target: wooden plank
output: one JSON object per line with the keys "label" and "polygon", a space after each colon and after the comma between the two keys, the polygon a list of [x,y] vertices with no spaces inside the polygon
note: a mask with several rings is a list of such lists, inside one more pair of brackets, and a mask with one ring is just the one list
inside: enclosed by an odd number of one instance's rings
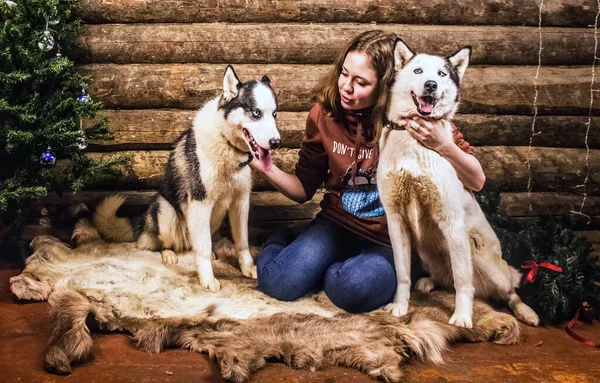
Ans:
{"label": "wooden plank", "polygon": [[[190,127],[195,111],[179,109],[121,110],[106,109],[100,112],[109,120],[109,127],[115,139],[107,141],[90,141],[90,151],[160,149],[169,149],[183,131]],[[492,115],[458,114],[453,118],[456,125],[470,143],[475,146],[493,145],[500,146],[528,146],[531,136],[533,116],[515,115]],[[534,136],[533,145],[543,147],[585,148],[588,116],[536,116],[535,131],[541,133]],[[308,112],[280,112],[276,120],[282,139],[282,147],[299,148],[303,137]],[[591,127],[587,141],[590,148],[600,148],[600,130],[595,127],[600,126],[600,117],[594,116],[591,119]],[[88,121],[87,126],[92,124]]]}
{"label": "wooden plank", "polygon": [[[278,22],[353,22],[371,23],[445,24],[476,25],[484,24],[503,25],[538,25],[540,15],[539,2],[526,2],[518,0],[497,1],[493,0],[446,1],[442,0],[432,0],[425,2],[414,0],[407,0],[400,3],[394,0],[366,0],[358,1],[336,0],[266,0],[262,1],[210,0],[81,0],[77,14],[87,23],[121,23],[166,22],[180,23],[199,22],[271,23]],[[541,11],[543,26],[587,27],[594,24],[597,7],[596,2],[591,0],[546,0]]]}
{"label": "wooden plank", "polygon": [[[475,66],[467,69],[463,84],[461,113],[517,114],[533,114],[533,101],[537,90],[537,106],[539,114],[554,114],[587,115],[590,111],[590,87],[591,73],[589,67],[542,67],[536,83],[537,66]],[[82,71],[89,71],[94,81],[89,91],[94,101],[101,101],[106,108],[140,109],[167,108],[196,109],[221,92],[224,65],[210,64],[130,64],[126,65],[108,64],[93,64],[80,67]],[[308,111],[312,105],[311,96],[318,80],[331,68],[327,65],[306,65],[284,64],[256,65],[236,65],[235,69],[242,80],[256,79],[265,74],[269,75],[278,97],[280,111]],[[593,105],[592,112],[595,116],[600,111],[600,106]]]}
{"label": "wooden plank", "polygon": [[[529,157],[532,177],[531,182],[532,192],[556,192],[578,194],[583,192],[583,182],[586,176],[586,151],[582,149],[548,148],[532,147],[531,149],[523,147],[484,146],[476,148],[475,155],[482,164],[487,177],[486,187],[497,188],[505,192],[513,192],[526,191],[530,173],[526,164]],[[89,153],[90,157],[96,159],[109,158],[120,155],[131,156],[131,166],[124,170],[123,176],[117,180],[99,179],[90,189],[141,189],[156,188],[161,180],[169,151],[126,151],[110,153]],[[588,194],[600,197],[600,186],[595,180],[600,179],[600,150],[591,150],[589,154],[589,178],[586,189]],[[273,151],[274,162],[286,172],[293,172],[297,159],[297,150],[284,148]],[[262,177],[256,176],[254,190],[273,190],[272,186]]]}
{"label": "wooden plank", "polygon": [[[92,63],[229,63],[233,64],[268,63],[289,63],[322,64],[331,63],[346,43],[364,31],[378,29],[399,34],[415,51],[446,56],[469,44],[473,50],[471,64],[506,65],[538,65],[539,31],[537,27],[414,25],[328,24],[194,24],[116,24],[84,25],[79,36],[74,56],[79,62]],[[594,31],[589,28],[548,28],[542,30],[543,45],[553,49],[542,49],[541,58],[544,65],[589,65],[594,54]]]}

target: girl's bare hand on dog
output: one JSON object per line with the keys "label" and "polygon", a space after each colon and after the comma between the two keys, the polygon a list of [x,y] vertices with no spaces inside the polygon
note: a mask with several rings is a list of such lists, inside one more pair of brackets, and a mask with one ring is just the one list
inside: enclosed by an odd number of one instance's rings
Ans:
{"label": "girl's bare hand on dog", "polygon": [[250,161],[250,166],[261,173],[265,173],[266,171],[261,161],[259,161],[255,156],[251,162]]}
{"label": "girl's bare hand on dog", "polygon": [[413,119],[408,121],[407,130],[410,134],[428,148],[436,151],[440,153],[447,147],[454,144],[451,131],[444,129],[443,122],[440,120],[435,120],[429,121],[419,117],[414,117]]}

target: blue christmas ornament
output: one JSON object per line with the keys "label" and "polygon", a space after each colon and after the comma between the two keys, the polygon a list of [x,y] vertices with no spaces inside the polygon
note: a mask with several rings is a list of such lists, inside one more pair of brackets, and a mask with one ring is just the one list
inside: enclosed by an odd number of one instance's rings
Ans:
{"label": "blue christmas ornament", "polygon": [[92,101],[91,97],[88,95],[85,89],[82,89],[82,94],[78,97],[78,101],[80,102],[87,103]]}
{"label": "blue christmas ornament", "polygon": [[42,153],[42,154],[40,158],[40,164],[45,167],[49,168],[54,166],[56,162],[56,157],[50,146],[48,146],[46,151]]}

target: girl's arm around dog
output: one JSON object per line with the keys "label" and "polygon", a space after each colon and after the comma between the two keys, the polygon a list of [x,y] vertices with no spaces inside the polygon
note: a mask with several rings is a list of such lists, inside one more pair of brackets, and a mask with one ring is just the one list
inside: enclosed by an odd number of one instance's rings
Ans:
{"label": "girl's arm around dog", "polygon": [[[425,146],[437,152],[449,162],[455,170],[459,179],[467,189],[474,191],[479,191],[483,188],[486,178],[481,165],[477,158],[470,154],[472,152],[467,142],[459,147],[456,132],[454,136],[444,133],[448,132],[441,127],[442,121],[429,121],[415,117],[412,123],[418,123],[419,129],[407,129],[412,136],[418,140]],[[462,141],[462,134],[460,138]]]}

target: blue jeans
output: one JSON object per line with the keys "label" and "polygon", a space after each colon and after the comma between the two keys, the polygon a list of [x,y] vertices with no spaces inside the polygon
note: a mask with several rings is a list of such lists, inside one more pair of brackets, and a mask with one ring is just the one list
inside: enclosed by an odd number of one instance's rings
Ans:
{"label": "blue jeans", "polygon": [[325,219],[317,217],[301,235],[287,246],[276,242],[268,244],[258,256],[257,267],[258,289],[271,297],[284,301],[292,301],[322,289],[335,305],[349,312],[356,313],[370,311],[392,301],[397,286],[392,248],[373,243]]}

